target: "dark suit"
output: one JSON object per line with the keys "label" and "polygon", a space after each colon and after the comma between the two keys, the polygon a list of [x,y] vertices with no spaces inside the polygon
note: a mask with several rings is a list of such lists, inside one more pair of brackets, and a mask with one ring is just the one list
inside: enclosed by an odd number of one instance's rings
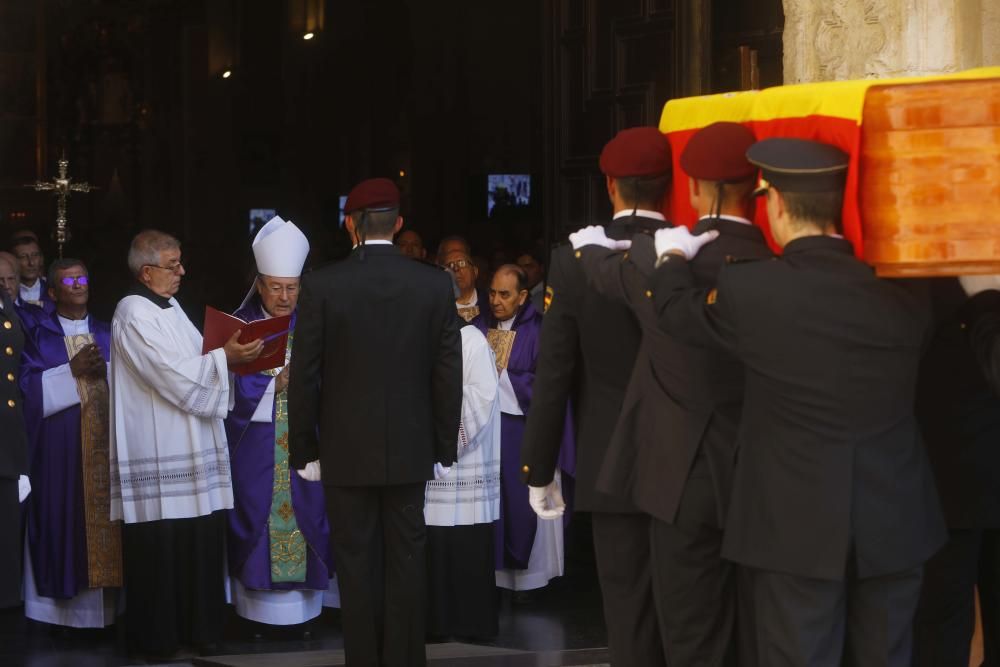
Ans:
{"label": "dark suit", "polygon": [[[547,284],[548,306],[542,325],[539,356],[531,405],[520,455],[526,484],[542,487],[552,480],[558,457],[567,402],[572,401],[576,435],[576,509],[592,512],[593,537],[612,664],[634,667],[664,665],[664,660],[656,622],[650,572],[648,517],[638,511],[625,489],[607,494],[597,490],[597,476],[617,420],[641,338],[637,321],[626,306],[618,304],[588,288],[585,276],[569,245],[560,247],[552,254]],[[638,233],[649,233],[666,224],[661,220],[639,216],[634,220],[627,217],[612,222],[607,229],[609,237],[623,239]]]}
{"label": "dark suit", "polygon": [[[625,262],[620,254],[594,245],[581,248],[581,258],[591,284],[600,292],[631,307],[642,327],[642,342],[617,425],[597,483],[602,490],[629,489],[637,506],[652,517],[650,530],[653,580],[659,623],[667,660],[672,664],[713,666],[735,663],[736,575],[730,563],[721,559],[722,531],[732,483],[738,425],[742,408],[744,377],[742,364],[733,355],[677,341],[659,329],[656,310],[647,290],[648,276],[652,273],[656,256],[652,236],[636,236]],[[696,285],[712,287],[723,264],[738,258],[772,257],[760,228],[738,222],[705,218],[696,225],[695,234],[715,229],[722,234],[690,263]]]}
{"label": "dark suit", "polygon": [[930,323],[926,300],[891,282],[877,279],[871,268],[854,258],[852,246],[842,239],[817,236],[790,241],[781,258],[727,266],[719,275],[716,292],[697,287],[687,262],[674,256],[654,273],[652,288],[661,326],[670,334],[693,343],[709,340],[735,354],[746,366],[745,402],[738,435],[739,457],[723,544],[723,556],[753,569],[759,659],[762,665],[838,665],[846,645],[850,663],[865,665],[910,665],[913,615],[919,591],[920,567],[944,542],[944,523],[913,408],[918,364]]}
{"label": "dark suit", "polygon": [[917,409],[951,535],[947,546],[927,562],[916,626],[917,667],[967,665],[975,620],[974,587],[978,584],[982,610],[987,666],[1000,664],[1000,465],[1000,398],[992,386],[1000,387],[994,350],[1000,342],[1000,292],[986,291],[969,300],[957,279],[931,280],[936,330],[934,337],[922,363],[917,395]]}
{"label": "dark suit", "polygon": [[[462,391],[461,342],[451,282],[446,272],[407,259],[392,245],[368,245],[342,261],[304,276],[290,372],[289,399],[290,466],[299,470],[315,458],[321,461],[337,571],[341,589],[345,650],[350,665],[424,665],[424,485],[433,475],[433,463],[451,464],[456,458]],[[384,608],[378,596],[384,582]],[[384,561],[384,573],[374,564]]]}
{"label": "dark suit", "polygon": [[0,608],[18,606],[21,600],[21,554],[23,547],[21,525],[21,514],[18,501],[18,477],[27,473],[27,442],[22,411],[22,397],[18,388],[19,365],[24,342],[24,334],[13,303],[4,292],[0,296],[3,307],[0,311],[0,435],[0,533]]}

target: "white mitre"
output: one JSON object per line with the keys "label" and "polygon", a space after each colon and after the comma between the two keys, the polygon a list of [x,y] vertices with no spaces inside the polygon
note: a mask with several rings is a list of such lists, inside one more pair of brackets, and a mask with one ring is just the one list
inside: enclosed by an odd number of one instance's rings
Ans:
{"label": "white mitre", "polygon": [[[275,216],[258,231],[252,244],[258,274],[280,278],[296,278],[300,276],[310,248],[307,238],[294,223]],[[252,285],[240,307],[241,309],[247,305],[257,290]]]}
{"label": "white mitre", "polygon": [[252,247],[256,262],[258,274],[281,278],[296,278],[300,276],[310,248],[307,238],[294,223],[275,216],[259,230],[253,242]]}

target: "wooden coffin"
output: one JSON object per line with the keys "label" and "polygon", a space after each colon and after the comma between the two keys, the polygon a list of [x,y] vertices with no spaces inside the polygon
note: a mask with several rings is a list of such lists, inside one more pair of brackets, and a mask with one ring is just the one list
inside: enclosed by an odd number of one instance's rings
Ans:
{"label": "wooden coffin", "polygon": [[865,98],[861,128],[858,195],[864,242],[864,257],[882,276],[943,276],[982,273],[1000,273],[1000,78],[959,81],[947,81],[871,87]]}

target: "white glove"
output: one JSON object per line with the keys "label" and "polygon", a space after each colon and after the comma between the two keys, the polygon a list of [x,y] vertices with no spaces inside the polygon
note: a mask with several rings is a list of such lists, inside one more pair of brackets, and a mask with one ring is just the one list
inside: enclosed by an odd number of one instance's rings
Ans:
{"label": "white glove", "polygon": [[655,232],[654,241],[657,258],[672,250],[681,252],[688,261],[694,257],[703,246],[717,238],[720,233],[714,229],[694,237],[686,226],[681,225],[676,227],[659,229]]}
{"label": "white glove", "polygon": [[18,479],[18,493],[19,503],[23,503],[30,493],[31,491],[31,485],[28,477],[24,475],[20,475]]}
{"label": "white glove", "polygon": [[967,296],[971,297],[983,291],[990,290],[1000,290],[1000,275],[965,275],[958,278]]}
{"label": "white glove", "polygon": [[307,463],[305,469],[298,470],[296,471],[300,477],[307,481],[317,482],[321,481],[321,471],[320,462],[318,460]]}
{"label": "white glove", "polygon": [[451,470],[451,466],[444,466],[439,463],[434,463],[434,479],[437,480],[443,479],[445,477],[449,474]]}
{"label": "white glove", "polygon": [[566,508],[558,480],[554,481],[544,487],[529,486],[529,504],[536,514],[543,519],[555,519],[563,516]]}
{"label": "white glove", "polygon": [[631,246],[631,240],[614,240],[607,237],[603,226],[588,226],[570,234],[569,239],[574,250],[589,245],[594,245],[606,248],[612,250],[628,250]]}

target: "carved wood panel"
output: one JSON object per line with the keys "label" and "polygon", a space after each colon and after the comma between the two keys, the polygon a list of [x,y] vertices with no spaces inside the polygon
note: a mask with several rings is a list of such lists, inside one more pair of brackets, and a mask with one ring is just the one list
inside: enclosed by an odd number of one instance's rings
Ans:
{"label": "carved wood panel", "polygon": [[638,125],[657,125],[662,104],[679,93],[679,73],[684,59],[678,31],[678,10],[676,0],[548,0],[545,10],[547,64],[545,121],[548,140],[544,183],[545,195],[546,233],[550,243],[562,241],[567,233],[587,224],[597,224],[609,221],[611,208],[597,163],[601,147],[621,128]]}

